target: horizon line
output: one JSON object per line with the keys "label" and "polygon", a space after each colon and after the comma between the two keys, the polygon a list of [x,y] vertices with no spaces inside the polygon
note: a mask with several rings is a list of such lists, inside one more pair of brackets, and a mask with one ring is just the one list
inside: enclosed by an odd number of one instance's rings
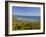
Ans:
{"label": "horizon line", "polygon": [[24,15],[14,15],[17,16],[26,16]]}

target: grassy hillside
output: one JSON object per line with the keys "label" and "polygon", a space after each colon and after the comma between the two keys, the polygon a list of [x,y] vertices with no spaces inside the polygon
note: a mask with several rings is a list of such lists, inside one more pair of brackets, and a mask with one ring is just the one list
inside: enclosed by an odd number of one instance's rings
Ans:
{"label": "grassy hillside", "polygon": [[40,29],[40,22],[38,21],[33,21],[21,20],[15,20],[14,16],[13,18],[12,16],[12,30],[27,30],[36,29]]}

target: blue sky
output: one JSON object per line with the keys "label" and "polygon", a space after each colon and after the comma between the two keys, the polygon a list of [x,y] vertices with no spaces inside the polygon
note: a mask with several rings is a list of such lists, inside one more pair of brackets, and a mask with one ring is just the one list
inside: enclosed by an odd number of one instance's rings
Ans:
{"label": "blue sky", "polygon": [[13,15],[17,15],[26,16],[40,16],[40,7],[22,7],[18,6],[14,6],[13,5],[12,10]]}

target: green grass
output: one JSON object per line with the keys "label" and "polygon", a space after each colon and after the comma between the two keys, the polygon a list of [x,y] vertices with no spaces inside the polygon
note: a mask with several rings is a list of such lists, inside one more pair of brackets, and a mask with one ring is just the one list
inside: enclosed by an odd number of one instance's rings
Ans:
{"label": "green grass", "polygon": [[36,29],[40,29],[40,22],[38,21],[33,21],[21,20],[15,20],[14,16],[13,18],[12,16],[12,30],[27,30]]}

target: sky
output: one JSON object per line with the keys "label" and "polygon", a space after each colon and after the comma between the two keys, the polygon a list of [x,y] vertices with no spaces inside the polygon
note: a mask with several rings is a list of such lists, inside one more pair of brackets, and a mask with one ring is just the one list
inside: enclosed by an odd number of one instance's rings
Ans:
{"label": "sky", "polygon": [[12,9],[12,14],[15,15],[27,16],[40,16],[40,7],[23,7],[17,6],[13,6]]}

